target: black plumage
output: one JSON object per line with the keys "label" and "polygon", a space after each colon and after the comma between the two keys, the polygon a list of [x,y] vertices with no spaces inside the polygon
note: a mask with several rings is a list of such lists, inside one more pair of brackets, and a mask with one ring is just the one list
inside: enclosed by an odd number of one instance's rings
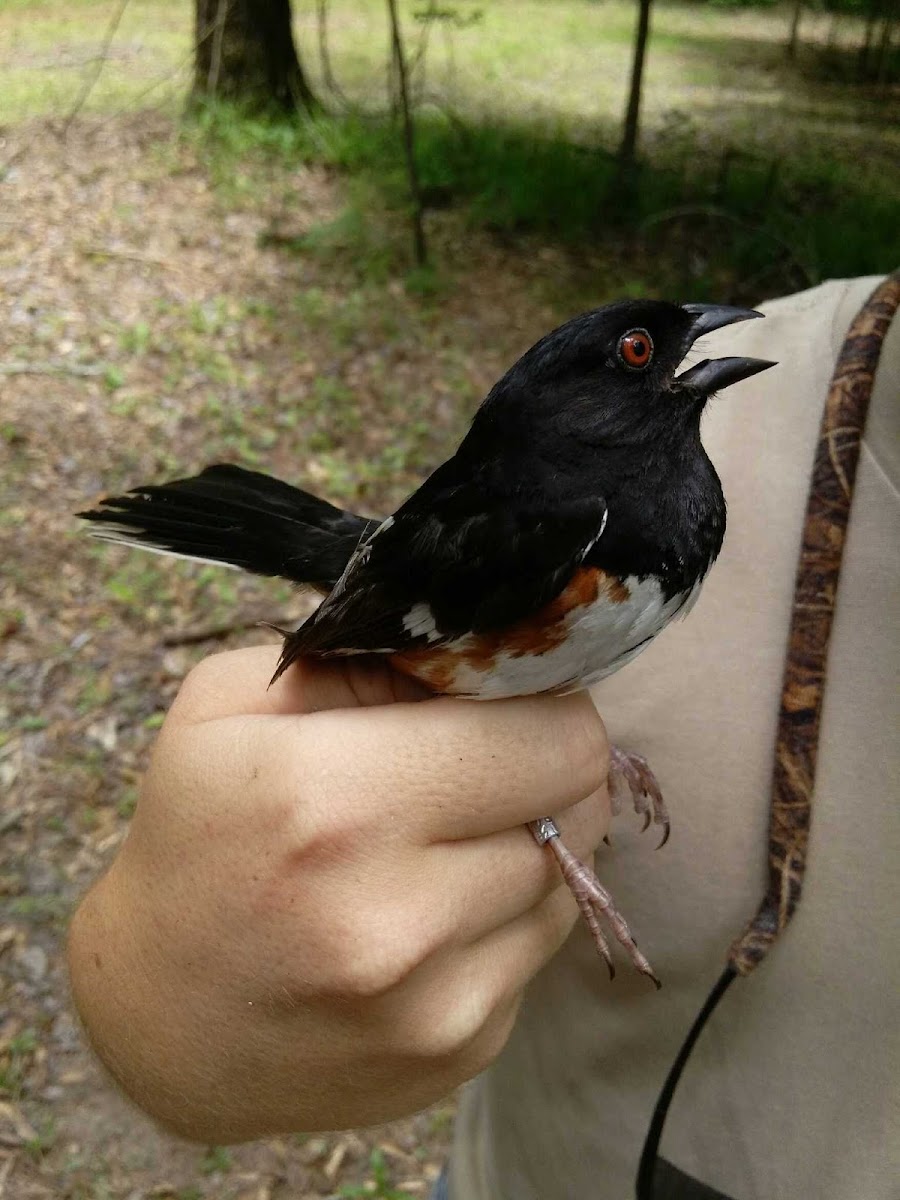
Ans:
{"label": "black plumage", "polygon": [[229,464],[218,464],[207,467],[197,476],[141,487],[121,496],[104,498],[99,508],[76,514],[97,524],[95,536],[103,540],[128,544],[179,556],[230,565],[258,575],[275,576],[328,591],[342,573],[354,549],[380,523],[342,510],[321,499],[265,474]]}

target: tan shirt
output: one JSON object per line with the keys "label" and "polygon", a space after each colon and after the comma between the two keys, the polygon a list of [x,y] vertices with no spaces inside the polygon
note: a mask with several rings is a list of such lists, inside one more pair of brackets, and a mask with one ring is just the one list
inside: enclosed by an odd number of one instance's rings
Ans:
{"label": "tan shirt", "polygon": [[[531,985],[515,1032],[497,1063],[467,1089],[462,1103],[451,1170],[452,1200],[632,1200],[638,1159],[656,1096],[685,1033],[725,963],[729,944],[752,916],[765,888],[765,851],[773,742],[795,568],[818,425],[834,362],[851,319],[878,281],[832,282],[765,306],[769,319],[724,329],[706,340],[705,353],[777,358],[781,367],[733,388],[708,407],[703,439],[723,481],[729,508],[726,544],[695,609],[622,672],[597,687],[595,697],[613,740],[648,756],[663,786],[673,820],[672,841],[657,855],[654,833],[640,838],[637,819],[626,813],[616,821],[613,847],[598,854],[597,868],[664,983],[658,994],[623,961],[612,985],[579,924],[563,951]],[[898,742],[900,478],[900,318],[884,348],[861,458],[831,647],[805,893],[795,921],[756,973],[732,985],[695,1050],[672,1106],[660,1152],[678,1167],[736,1200],[896,1200],[900,1193],[900,1050]]]}

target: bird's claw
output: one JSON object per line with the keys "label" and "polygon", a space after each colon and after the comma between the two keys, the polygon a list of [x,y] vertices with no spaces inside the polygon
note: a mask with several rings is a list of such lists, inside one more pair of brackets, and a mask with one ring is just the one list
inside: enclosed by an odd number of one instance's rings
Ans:
{"label": "bird's claw", "polygon": [[611,980],[616,974],[606,938],[600,926],[601,914],[609,924],[615,937],[627,951],[636,969],[651,979],[657,989],[661,986],[660,982],[646,958],[637,947],[626,922],[613,903],[611,895],[600,883],[595,874],[575,857],[556,836],[549,840],[549,845],[558,861],[562,873],[591,932],[596,949],[606,964]]}
{"label": "bird's claw", "polygon": [[609,783],[613,814],[618,814],[624,797],[629,796],[637,814],[644,817],[642,832],[646,832],[652,823],[662,827],[662,838],[657,848],[661,848],[668,841],[670,833],[670,822],[666,806],[657,780],[646,759],[637,753],[625,751],[614,745],[610,747]]}

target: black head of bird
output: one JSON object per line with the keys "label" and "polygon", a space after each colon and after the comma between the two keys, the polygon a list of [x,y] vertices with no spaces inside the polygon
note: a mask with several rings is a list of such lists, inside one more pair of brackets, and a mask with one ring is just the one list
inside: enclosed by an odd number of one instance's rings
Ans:
{"label": "black head of bird", "polygon": [[513,446],[541,450],[549,435],[554,452],[565,459],[565,441],[571,441],[575,462],[584,463],[584,446],[616,451],[632,446],[669,444],[684,433],[696,432],[704,405],[712,393],[773,365],[768,361],[746,358],[707,359],[679,372],[696,339],[731,323],[761,316],[753,310],[719,305],[693,304],[680,305],[658,300],[625,300],[579,315],[545,336],[526,352],[491,390],[478,413],[467,441],[481,452],[489,439],[511,439]]}

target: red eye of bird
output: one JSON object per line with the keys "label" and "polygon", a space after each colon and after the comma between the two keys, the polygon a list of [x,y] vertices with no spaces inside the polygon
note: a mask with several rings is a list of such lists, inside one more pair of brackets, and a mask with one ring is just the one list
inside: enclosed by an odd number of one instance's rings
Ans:
{"label": "red eye of bird", "polygon": [[633,369],[642,369],[648,365],[652,358],[653,352],[653,342],[648,332],[643,329],[634,329],[623,335],[619,342],[618,349],[618,354],[625,365]]}

